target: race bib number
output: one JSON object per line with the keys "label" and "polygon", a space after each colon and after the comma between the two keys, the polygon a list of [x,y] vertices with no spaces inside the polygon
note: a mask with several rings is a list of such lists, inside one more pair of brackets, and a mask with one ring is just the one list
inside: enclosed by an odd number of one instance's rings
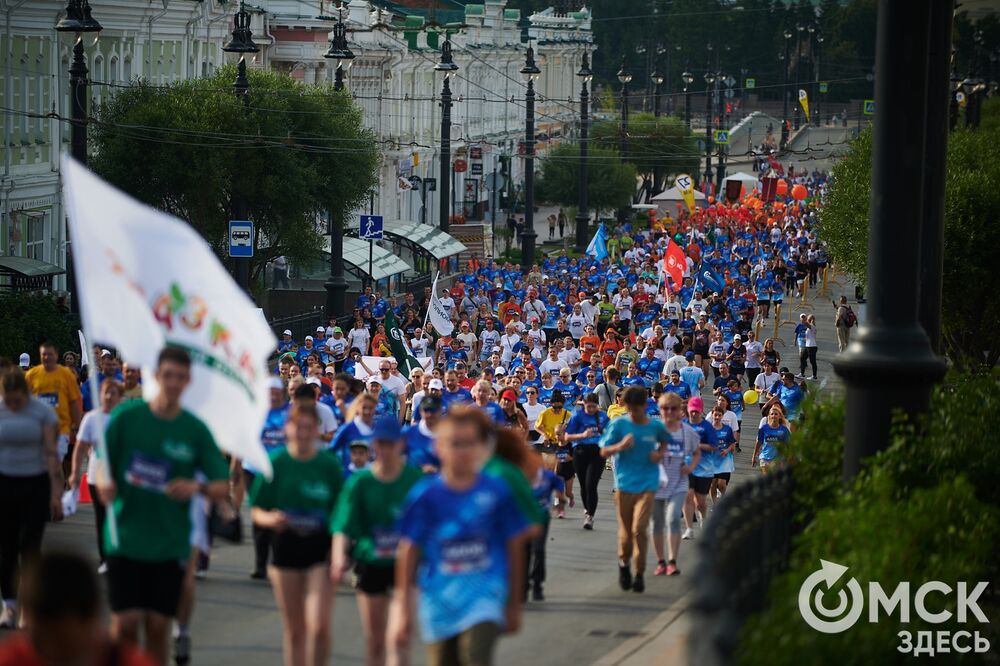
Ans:
{"label": "race bib number", "polygon": [[167,460],[141,453],[135,452],[132,456],[124,479],[132,486],[163,493],[170,477],[171,464]]}
{"label": "race bib number", "polygon": [[314,533],[324,531],[326,526],[326,516],[322,511],[316,510],[284,510],[287,519],[288,529],[301,535],[305,535]]}
{"label": "race bib number", "polygon": [[376,527],[373,532],[374,550],[375,557],[379,559],[394,559],[399,540],[399,532],[390,528],[380,528]]}
{"label": "race bib number", "polygon": [[447,540],[442,544],[441,553],[442,557],[440,567],[442,573],[451,574],[463,574],[479,572],[487,569],[491,563],[485,539],[477,537],[472,538]]}
{"label": "race bib number", "polygon": [[59,401],[59,397],[58,393],[42,393],[35,396],[40,400],[44,402],[50,406],[54,408],[58,407]]}

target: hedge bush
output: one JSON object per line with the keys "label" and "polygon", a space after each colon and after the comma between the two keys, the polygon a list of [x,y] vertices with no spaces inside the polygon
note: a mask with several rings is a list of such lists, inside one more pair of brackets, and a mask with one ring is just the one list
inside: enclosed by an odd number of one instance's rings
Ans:
{"label": "hedge bush", "polygon": [[62,352],[72,349],[79,351],[79,342],[76,333],[77,325],[72,317],[49,295],[26,293],[2,293],[0,297],[0,357],[4,357],[16,363],[20,354],[25,352],[30,353],[33,365],[39,362],[38,353],[39,344],[47,339],[57,344]]}

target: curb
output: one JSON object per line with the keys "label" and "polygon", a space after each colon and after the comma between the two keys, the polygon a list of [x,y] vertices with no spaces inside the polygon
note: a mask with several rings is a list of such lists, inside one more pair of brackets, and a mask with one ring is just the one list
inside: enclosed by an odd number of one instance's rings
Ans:
{"label": "curb", "polygon": [[617,666],[628,664],[658,666],[670,664],[687,663],[687,641],[690,629],[690,622],[687,612],[692,597],[689,591],[650,622],[641,631],[642,635],[625,641],[615,649],[594,662],[592,666]]}

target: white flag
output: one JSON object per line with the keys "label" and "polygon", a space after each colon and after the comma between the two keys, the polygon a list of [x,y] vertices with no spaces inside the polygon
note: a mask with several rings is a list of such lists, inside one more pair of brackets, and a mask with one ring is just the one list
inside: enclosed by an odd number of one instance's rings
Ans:
{"label": "white flag", "polygon": [[183,406],[206,422],[220,447],[245,460],[270,477],[271,465],[260,441],[261,428],[269,408],[267,358],[276,346],[275,338],[249,298],[239,288],[207,244],[187,223],[142,204],[117,190],[65,155],[61,161],[65,206],[70,226],[80,312],[87,338],[117,347],[127,361],[141,365],[144,371],[144,391],[148,397],[155,388],[153,372],[159,352],[167,344],[185,349],[192,357],[192,380],[183,397]]}
{"label": "white flag", "polygon": [[437,276],[435,276],[431,292],[431,297],[428,308],[428,318],[431,323],[440,336],[450,336],[455,328],[448,312],[442,305],[437,295],[436,287],[437,281]]}

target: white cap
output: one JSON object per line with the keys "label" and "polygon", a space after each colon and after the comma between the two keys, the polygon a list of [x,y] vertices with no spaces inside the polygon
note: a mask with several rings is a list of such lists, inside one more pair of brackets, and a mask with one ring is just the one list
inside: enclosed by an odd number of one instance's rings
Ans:
{"label": "white cap", "polygon": [[283,335],[288,336],[292,336],[292,331],[288,329],[286,329],[283,331]]}
{"label": "white cap", "polygon": [[272,390],[284,390],[284,385],[281,379],[277,377],[271,377],[268,382],[268,388]]}
{"label": "white cap", "polygon": [[494,374],[495,376],[504,375],[508,372],[506,370],[503,366],[499,366],[495,368],[494,369]]}
{"label": "white cap", "polygon": [[432,389],[443,390],[444,388],[443,382],[439,378],[434,378],[430,380],[428,385],[428,389]]}
{"label": "white cap", "polygon": [[733,339],[736,340],[742,340],[742,336],[740,334],[736,334]]}
{"label": "white cap", "polygon": [[314,340],[313,336],[306,336],[305,339],[305,341],[312,341]]}
{"label": "white cap", "polygon": [[322,386],[322,382],[319,378],[315,377],[310,377],[306,379],[305,383],[311,385]]}
{"label": "white cap", "polygon": [[101,353],[101,358],[108,357],[112,356],[112,354],[109,350],[105,349],[103,349]]}
{"label": "white cap", "polygon": [[28,353],[22,353],[19,357],[19,366],[22,368],[26,368],[30,367],[30,357]]}
{"label": "white cap", "polygon": [[316,332],[320,332],[325,333],[326,329],[326,328],[322,326],[318,326],[316,330]]}
{"label": "white cap", "polygon": [[495,346],[492,348],[492,352],[495,353],[501,352],[501,347],[497,346]]}
{"label": "white cap", "polygon": [[372,385],[370,384],[376,383],[381,385],[382,383],[381,379],[376,375],[371,375],[373,376],[368,377],[366,383],[368,385]]}

